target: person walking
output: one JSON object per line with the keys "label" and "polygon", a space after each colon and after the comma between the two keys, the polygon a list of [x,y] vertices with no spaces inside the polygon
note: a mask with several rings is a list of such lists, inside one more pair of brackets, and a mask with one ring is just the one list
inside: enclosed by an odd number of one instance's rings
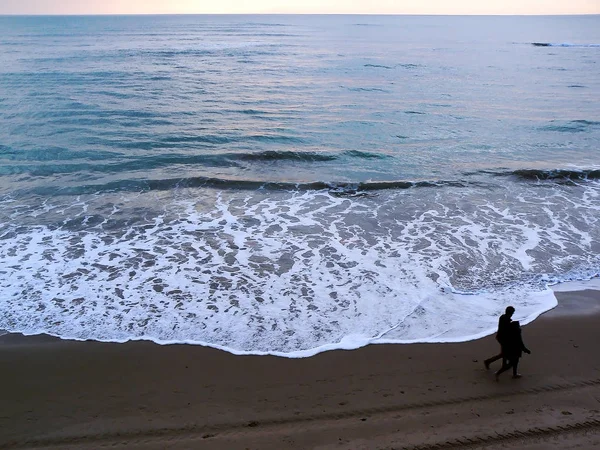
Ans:
{"label": "person walking", "polygon": [[495,373],[496,381],[499,381],[499,375],[511,368],[513,369],[513,378],[521,378],[521,376],[518,372],[518,364],[523,352],[529,354],[532,352],[524,345],[522,338],[522,333],[519,321],[510,322],[509,328],[506,333],[503,348],[504,358],[502,367]]}
{"label": "person walking", "polygon": [[507,331],[511,323],[513,315],[516,309],[512,306],[508,306],[505,310],[504,314],[500,316],[498,324],[498,329],[496,335],[496,339],[500,345],[500,353],[492,357],[485,360],[484,363],[486,370],[488,370],[491,363],[503,358],[503,342]]}

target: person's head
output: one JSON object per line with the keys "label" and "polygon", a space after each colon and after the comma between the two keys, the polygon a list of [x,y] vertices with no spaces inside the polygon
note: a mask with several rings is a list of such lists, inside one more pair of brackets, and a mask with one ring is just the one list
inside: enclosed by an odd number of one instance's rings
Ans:
{"label": "person's head", "polygon": [[508,306],[505,311],[505,312],[508,317],[512,317],[515,311],[515,308],[511,306]]}

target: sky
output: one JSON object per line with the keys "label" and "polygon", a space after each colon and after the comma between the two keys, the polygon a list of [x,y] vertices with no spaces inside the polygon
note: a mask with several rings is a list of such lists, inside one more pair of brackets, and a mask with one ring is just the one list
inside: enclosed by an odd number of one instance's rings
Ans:
{"label": "sky", "polygon": [[600,0],[0,0],[0,14],[182,14],[193,13],[197,14],[268,13],[307,13],[326,14],[331,13],[354,14],[600,14]]}

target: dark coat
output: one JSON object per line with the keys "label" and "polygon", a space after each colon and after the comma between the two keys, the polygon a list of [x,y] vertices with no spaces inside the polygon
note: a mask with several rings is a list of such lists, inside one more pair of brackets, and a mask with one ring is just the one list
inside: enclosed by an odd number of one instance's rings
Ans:
{"label": "dark coat", "polygon": [[498,330],[496,334],[496,338],[498,342],[502,345],[507,335],[510,331],[511,318],[506,313],[500,316],[498,324]]}
{"label": "dark coat", "polygon": [[509,360],[513,359],[517,359],[521,357],[524,350],[527,354],[529,351],[523,342],[521,330],[519,322],[512,322],[507,330],[507,332],[504,337],[503,348],[503,354],[505,358]]}

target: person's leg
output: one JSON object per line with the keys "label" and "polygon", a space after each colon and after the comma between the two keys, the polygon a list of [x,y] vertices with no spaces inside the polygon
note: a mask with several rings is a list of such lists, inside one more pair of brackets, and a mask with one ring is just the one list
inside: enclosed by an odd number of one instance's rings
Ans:
{"label": "person's leg", "polygon": [[485,360],[484,362],[486,369],[489,369],[490,364],[500,359],[502,359],[502,353],[499,353],[499,354]]}
{"label": "person's leg", "polygon": [[520,378],[521,376],[518,372],[518,370],[519,358],[515,358],[512,362],[513,374],[513,378]]}
{"label": "person's leg", "polygon": [[485,360],[484,363],[486,369],[489,369],[490,364],[494,362],[503,358],[503,356],[502,347],[500,353],[492,357]]}
{"label": "person's leg", "polygon": [[496,381],[500,380],[499,379],[499,375],[504,372],[508,370],[512,367],[512,361],[503,359],[503,364],[501,368],[495,373]]}

